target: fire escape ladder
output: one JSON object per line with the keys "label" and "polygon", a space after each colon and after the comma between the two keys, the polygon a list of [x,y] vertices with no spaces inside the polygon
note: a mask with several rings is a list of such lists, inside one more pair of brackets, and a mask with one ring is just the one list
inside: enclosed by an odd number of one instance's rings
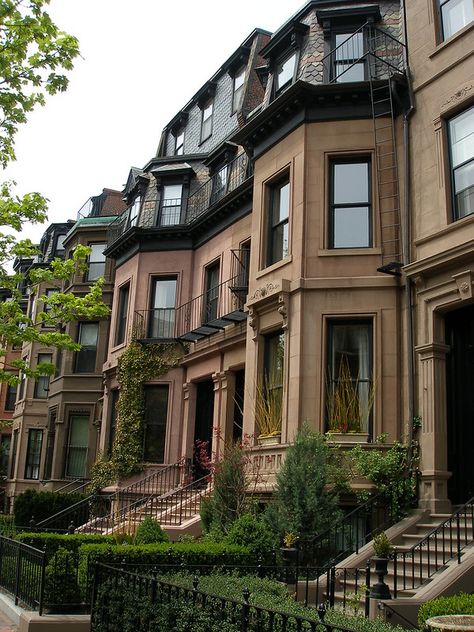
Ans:
{"label": "fire escape ladder", "polygon": [[[382,251],[382,262],[379,271],[399,276],[402,258],[401,250],[400,199],[398,167],[396,145],[393,87],[393,76],[397,69],[390,62],[390,57],[393,53],[386,41],[388,35],[372,27],[369,31],[368,44],[368,69],[374,138],[375,170],[378,198],[380,240]],[[393,37],[389,43],[393,47]]]}

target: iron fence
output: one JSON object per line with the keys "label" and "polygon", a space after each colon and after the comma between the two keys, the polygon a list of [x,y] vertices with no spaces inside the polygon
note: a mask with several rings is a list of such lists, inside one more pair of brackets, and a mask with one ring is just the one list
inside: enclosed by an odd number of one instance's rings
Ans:
{"label": "iron fence", "polygon": [[288,632],[324,630],[330,632],[337,630],[348,632],[348,629],[324,621],[324,610],[315,611],[314,617],[288,613],[280,610],[267,608],[251,604],[251,593],[245,588],[241,600],[210,594],[199,589],[199,577],[194,577],[191,587],[183,587],[152,574],[147,575],[99,563],[95,567],[91,614],[91,632],[114,632],[122,627],[124,619],[130,628],[138,632],[151,630],[160,620],[171,632],[174,628],[178,611],[183,612],[188,624],[187,629],[193,629],[193,621],[197,624],[207,617],[208,624],[212,620],[212,629],[224,628],[238,632]]}
{"label": "iron fence", "polygon": [[38,609],[42,615],[43,607],[46,561],[46,553],[30,546],[0,535],[0,587],[12,596],[16,605],[21,605],[34,610]]}

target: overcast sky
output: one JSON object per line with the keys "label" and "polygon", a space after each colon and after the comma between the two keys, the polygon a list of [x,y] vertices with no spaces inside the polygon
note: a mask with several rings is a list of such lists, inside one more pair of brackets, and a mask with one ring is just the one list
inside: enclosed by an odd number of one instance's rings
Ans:
{"label": "overcast sky", "polygon": [[[17,159],[2,176],[18,182],[18,192],[38,191],[49,199],[49,222],[75,218],[78,210],[90,196],[99,194],[104,187],[122,189],[131,166],[142,167],[155,154],[162,128],[234,51],[255,27],[259,27],[273,32],[303,5],[301,0],[198,0],[174,0],[51,0],[49,11],[56,25],[79,38],[82,57],[76,61],[67,92],[48,98],[44,108],[38,108],[21,128],[16,140]],[[21,235],[38,241],[45,228],[28,226]]]}

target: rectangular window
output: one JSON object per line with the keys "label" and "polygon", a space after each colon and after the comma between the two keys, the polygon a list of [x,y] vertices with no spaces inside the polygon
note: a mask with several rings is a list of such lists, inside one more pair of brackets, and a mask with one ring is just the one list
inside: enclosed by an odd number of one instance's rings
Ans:
{"label": "rectangular window", "polygon": [[145,421],[144,444],[144,460],[148,462],[159,463],[164,463],[166,429],[168,408],[168,394],[169,388],[167,385],[145,386]]}
{"label": "rectangular window", "polygon": [[328,356],[327,413],[328,429],[337,432],[369,432],[369,425],[373,401],[372,374],[372,323],[368,321],[342,321],[329,323]]}
{"label": "rectangular window", "polygon": [[102,243],[87,244],[91,249],[88,264],[88,269],[86,277],[86,280],[93,281],[105,275],[105,267],[106,259],[104,254],[107,244]]}
{"label": "rectangular window", "polygon": [[64,242],[66,238],[66,235],[62,234],[64,235],[58,235],[56,241],[56,249],[55,256],[58,257],[64,257],[65,251]]}
{"label": "rectangular window", "polygon": [[335,161],[331,162],[330,204],[330,248],[352,248],[369,247],[371,243],[371,187],[370,164],[369,160],[357,160]]}
{"label": "rectangular window", "polygon": [[333,68],[334,75],[332,79],[338,82],[355,82],[364,81],[365,77],[364,36],[362,32],[351,33],[350,31],[345,33],[338,33],[334,35]]}
{"label": "rectangular window", "polygon": [[205,269],[205,290],[203,306],[203,324],[204,324],[216,319],[218,315],[219,299],[219,289],[220,267],[219,262],[218,262],[209,266]]}
{"label": "rectangular window", "polygon": [[448,122],[448,127],[450,150],[451,183],[453,194],[454,219],[458,219],[474,213],[474,106],[467,110],[457,115]]}
{"label": "rectangular window", "polygon": [[69,425],[68,443],[66,447],[65,478],[85,478],[87,471],[87,463],[89,432],[89,416],[85,415],[74,414],[70,416]]}
{"label": "rectangular window", "polygon": [[153,280],[152,303],[149,324],[149,338],[163,338],[165,339],[174,338],[175,330],[176,286],[177,282],[176,278],[157,278]]}
{"label": "rectangular window", "polygon": [[[46,375],[41,375],[36,378],[34,390],[34,398],[46,399],[48,397],[49,391],[50,376]],[[52,360],[52,354],[38,354],[37,365],[42,364],[51,364]]]}
{"label": "rectangular window", "polygon": [[51,480],[53,458],[56,435],[56,429],[57,409],[51,409],[49,415],[47,438],[45,459],[44,474],[44,480]]}
{"label": "rectangular window", "polygon": [[176,184],[172,185],[165,185],[163,189],[160,220],[160,226],[167,226],[179,224],[181,219],[182,193],[182,184]]}
{"label": "rectangular window", "polygon": [[25,469],[25,479],[38,480],[39,477],[43,432],[44,431],[37,429],[29,429]]}
{"label": "rectangular window", "polygon": [[15,429],[13,432],[12,445],[9,477],[12,479],[15,477],[16,459],[17,458],[18,442],[19,430]]}
{"label": "rectangular window", "polygon": [[5,403],[5,411],[14,411],[15,405],[17,394],[17,384],[8,384],[7,389]]}
{"label": "rectangular window", "polygon": [[227,188],[229,177],[230,166],[227,164],[220,168],[212,178],[212,187],[210,203],[211,205],[219,201],[227,192]]}
{"label": "rectangular window", "polygon": [[268,226],[267,265],[268,266],[287,257],[289,253],[289,217],[290,195],[290,185],[287,176],[285,179],[269,187],[268,196],[269,211],[268,216]]}
{"label": "rectangular window", "polygon": [[[21,401],[24,397],[25,395],[26,383],[26,376],[24,372],[20,370],[20,381],[18,389],[18,400],[16,401]],[[28,361],[28,356],[22,358],[23,362],[27,363]]]}
{"label": "rectangular window", "polygon": [[232,113],[234,113],[241,108],[242,101],[244,92],[245,66],[238,71],[234,77],[233,82],[233,92],[232,109]]}
{"label": "rectangular window", "polygon": [[119,288],[119,294],[116,327],[115,346],[121,344],[126,341],[129,294],[130,287],[128,284]]}
{"label": "rectangular window", "polygon": [[[44,295],[47,299],[51,298],[53,295],[59,292],[59,288],[49,288],[45,290]],[[52,307],[47,301],[43,301],[43,311],[46,316],[50,314]],[[45,328],[53,326],[49,324],[43,320],[42,323],[42,327]]]}
{"label": "rectangular window", "polygon": [[262,434],[269,434],[281,428],[283,395],[284,357],[284,335],[282,331],[278,331],[264,336],[263,381],[259,387],[256,412],[257,416],[257,430]]}
{"label": "rectangular window", "polygon": [[174,155],[183,155],[184,153],[184,128],[181,128],[180,130],[176,132],[175,139],[175,146]]}
{"label": "rectangular window", "polygon": [[129,208],[129,216],[128,226],[131,227],[136,226],[138,221],[140,211],[141,203],[141,197],[137,196]]}
{"label": "rectangular window", "polygon": [[79,325],[78,341],[82,348],[76,353],[75,366],[75,373],[94,373],[96,370],[97,346],[99,323],[85,323],[81,322]]}
{"label": "rectangular window", "polygon": [[439,0],[440,8],[442,35],[444,41],[463,28],[468,24],[474,20],[474,13],[473,0]]}
{"label": "rectangular window", "polygon": [[2,435],[0,442],[0,474],[3,478],[8,476],[8,466],[10,451],[11,439],[11,435]]}
{"label": "rectangular window", "polygon": [[295,73],[296,65],[297,53],[295,52],[277,64],[275,75],[275,96],[281,93],[293,83]]}
{"label": "rectangular window", "polygon": [[201,142],[205,141],[208,138],[212,135],[213,109],[214,104],[212,99],[202,108],[201,131]]}

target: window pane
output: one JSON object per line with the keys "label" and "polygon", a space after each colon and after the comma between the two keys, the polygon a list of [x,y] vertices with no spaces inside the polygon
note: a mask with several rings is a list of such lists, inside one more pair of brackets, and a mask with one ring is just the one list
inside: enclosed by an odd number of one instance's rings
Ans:
{"label": "window pane", "polygon": [[329,362],[330,380],[328,400],[329,425],[340,424],[341,430],[345,428],[354,429],[354,425],[363,431],[367,431],[372,404],[371,398],[372,382],[371,351],[371,323],[352,324],[334,324],[330,325],[330,337]]}
{"label": "window pane", "polygon": [[175,140],[175,155],[182,155],[184,152],[184,129],[183,129],[178,132],[176,137]]}
{"label": "window pane", "polygon": [[98,334],[98,323],[80,323],[79,333],[79,342],[81,345],[92,346],[96,346],[97,342]]}
{"label": "window pane", "polygon": [[219,264],[212,265],[206,269],[206,291],[204,299],[204,304],[203,323],[216,319],[218,314],[219,292],[219,284],[220,268]]}
{"label": "window pane", "polygon": [[472,161],[455,170],[454,175],[455,200],[456,206],[456,213],[458,218],[466,216],[474,212],[474,158]]}
{"label": "window pane", "polygon": [[455,33],[474,20],[474,12],[472,0],[449,0],[441,3],[442,5],[441,9],[443,32],[444,38],[447,39]]}
{"label": "window pane", "polygon": [[175,307],[176,295],[176,279],[155,279],[154,299],[153,306],[155,308],[168,308]]}
{"label": "window pane", "polygon": [[463,163],[467,160],[474,158],[474,107],[473,107],[452,119],[449,123],[449,129],[451,144],[452,166],[455,167]]}
{"label": "window pane", "polygon": [[164,186],[160,224],[161,226],[175,225],[180,223],[182,196],[182,187],[181,183],[176,185],[168,185]]}
{"label": "window pane", "polygon": [[370,246],[369,239],[369,207],[352,207],[348,208],[342,207],[338,207],[334,209],[334,229],[333,248],[366,247]]}
{"label": "window pane", "polygon": [[25,468],[25,479],[39,479],[39,471],[41,455],[42,437],[42,430],[30,429],[28,433],[28,440],[26,461]]}
{"label": "window pane", "polygon": [[84,415],[75,415],[70,418],[69,439],[67,448],[66,467],[65,475],[68,477],[83,478],[86,474],[88,445],[89,425],[89,417]]}
{"label": "window pane", "polygon": [[367,203],[369,199],[369,185],[368,170],[369,166],[367,162],[362,163],[340,163],[334,164],[334,204],[366,202]]}
{"label": "window pane", "polygon": [[365,77],[365,66],[363,62],[358,63],[354,64],[350,64],[337,62],[336,65],[336,78],[339,83],[346,82],[354,82],[363,81]]}
{"label": "window pane", "polygon": [[80,323],[78,341],[82,346],[81,350],[76,353],[76,359],[75,372],[84,373],[94,373],[96,368],[97,338],[98,340],[98,323]]}
{"label": "window pane", "polygon": [[149,323],[149,330],[148,335],[152,338],[174,338],[174,332],[176,295],[176,279],[156,279],[155,283],[152,307]]}
{"label": "window pane", "polygon": [[[35,383],[34,398],[48,398],[50,377],[46,375],[42,375],[37,378]],[[52,354],[39,354],[38,357],[37,365],[51,363],[52,361]]]}
{"label": "window pane", "polygon": [[202,110],[202,115],[201,140],[204,140],[210,136],[212,131],[212,123],[213,105],[212,101]]}
{"label": "window pane", "polygon": [[105,256],[103,253],[106,247],[106,243],[98,243],[94,244],[88,244],[91,249],[91,253],[89,257],[89,266],[87,276],[87,280],[95,280],[104,275],[105,271]]}
{"label": "window pane", "polygon": [[336,34],[335,39],[336,50],[335,53],[335,57],[337,61],[345,61],[350,60],[355,61],[364,55],[363,37],[363,33],[344,33],[342,34]]}
{"label": "window pane", "polygon": [[275,197],[273,207],[273,218],[272,222],[274,225],[285,219],[287,219],[289,215],[289,183],[287,183],[282,186],[275,189]]}
{"label": "window pane", "polygon": [[120,344],[124,341],[126,336],[127,322],[128,309],[129,291],[129,285],[120,288],[119,293],[119,302],[117,315],[116,334],[116,338],[115,343],[116,345]]}
{"label": "window pane", "polygon": [[144,445],[144,461],[161,463],[164,461],[165,443],[168,402],[168,386],[165,385],[145,387],[145,422]]}
{"label": "window pane", "polygon": [[277,68],[276,85],[277,91],[281,88],[286,84],[293,80],[294,73],[296,60],[296,53],[293,53],[292,55],[280,64],[279,64]]}

